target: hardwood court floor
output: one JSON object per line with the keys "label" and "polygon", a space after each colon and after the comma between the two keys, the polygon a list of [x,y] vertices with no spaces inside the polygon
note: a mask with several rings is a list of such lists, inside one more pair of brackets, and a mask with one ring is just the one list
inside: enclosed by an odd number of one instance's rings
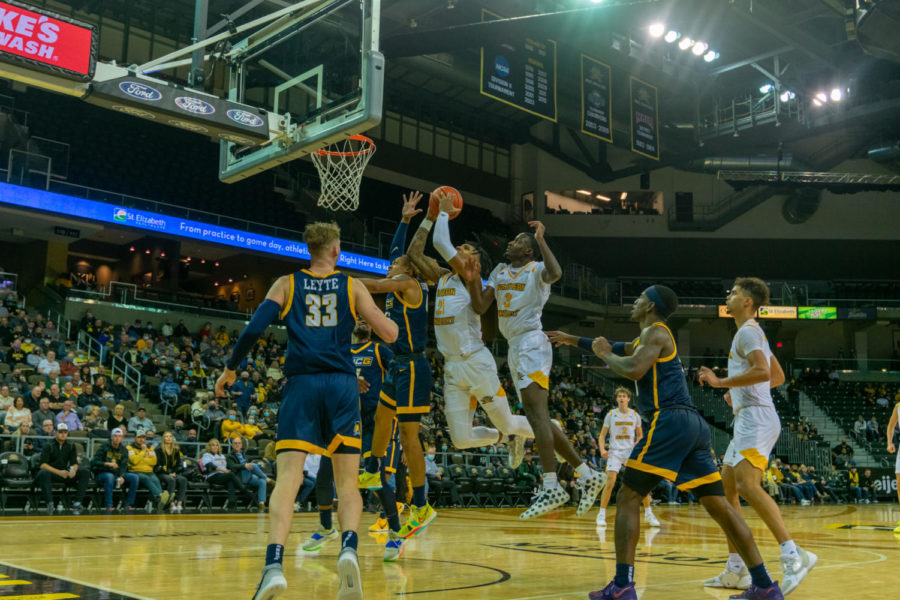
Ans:
{"label": "hardwood court floor", "polygon": [[[68,598],[203,599],[250,599],[263,561],[267,520],[263,515],[106,516],[0,518],[0,600],[63,600]],[[530,600],[587,598],[587,592],[605,585],[614,572],[613,507],[605,535],[596,531],[593,517],[576,519],[571,508],[534,521],[519,521],[517,509],[441,510],[437,519],[408,545],[402,558],[394,564],[382,563],[381,546],[372,535],[361,536],[360,557],[366,599],[412,598],[426,600]],[[900,536],[891,532],[900,516],[897,504],[782,508],[798,543],[820,555],[819,564],[791,599],[875,599],[895,597],[900,579]],[[701,508],[660,506],[655,509],[663,528],[642,531],[636,568],[639,596],[646,600],[726,599],[730,592],[702,587],[702,580],[718,574],[727,555],[723,537]],[[282,598],[321,600],[335,598],[337,542],[325,547],[318,555],[305,554],[298,548],[318,523],[314,514],[296,515],[284,562],[290,589]],[[776,578],[780,578],[777,544],[753,512],[744,511]],[[363,528],[373,522],[372,514],[363,514]]]}

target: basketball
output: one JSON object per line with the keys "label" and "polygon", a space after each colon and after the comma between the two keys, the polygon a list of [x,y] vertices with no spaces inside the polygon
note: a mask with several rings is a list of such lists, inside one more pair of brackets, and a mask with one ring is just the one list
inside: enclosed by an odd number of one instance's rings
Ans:
{"label": "basketball", "polygon": [[[454,197],[454,207],[462,209],[463,205],[463,200],[460,192],[456,189],[450,186],[441,186],[433,191],[430,196],[429,203],[429,212],[436,215],[439,211],[437,195],[442,192],[451,193]],[[461,213],[456,213],[455,215],[451,215],[450,220],[455,218]]]}

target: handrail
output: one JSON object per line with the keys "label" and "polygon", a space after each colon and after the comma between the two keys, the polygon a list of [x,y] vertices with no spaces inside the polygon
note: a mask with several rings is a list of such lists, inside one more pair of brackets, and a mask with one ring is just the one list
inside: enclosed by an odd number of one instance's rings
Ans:
{"label": "handrail", "polygon": [[77,348],[80,350],[86,347],[87,353],[87,360],[91,361],[92,353],[97,355],[98,361],[101,365],[105,357],[102,351],[102,347],[98,340],[89,335],[86,331],[80,329],[77,339]]}
{"label": "handrail", "polygon": [[123,376],[125,383],[133,386],[135,391],[135,401],[140,407],[141,383],[142,375],[140,371],[119,355],[115,355],[111,362],[111,370],[113,375],[121,374]]}

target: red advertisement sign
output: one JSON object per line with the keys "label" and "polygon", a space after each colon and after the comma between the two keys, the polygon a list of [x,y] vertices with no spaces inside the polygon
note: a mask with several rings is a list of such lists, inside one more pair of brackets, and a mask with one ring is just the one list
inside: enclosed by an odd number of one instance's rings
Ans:
{"label": "red advertisement sign", "polygon": [[0,54],[5,53],[11,54],[55,68],[77,73],[83,75],[91,75],[93,28],[78,25],[9,3],[0,1]]}

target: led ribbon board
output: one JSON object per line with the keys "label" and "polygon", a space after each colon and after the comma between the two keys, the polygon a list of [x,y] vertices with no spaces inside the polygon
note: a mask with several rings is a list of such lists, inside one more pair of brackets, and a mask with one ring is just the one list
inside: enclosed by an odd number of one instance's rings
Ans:
{"label": "led ribbon board", "polygon": [[[39,210],[92,221],[135,228],[153,233],[222,244],[245,250],[251,250],[295,259],[310,260],[306,243],[269,236],[136,209],[8,184],[0,183],[0,206],[7,205]],[[388,271],[389,261],[374,257],[342,251],[338,261],[338,267],[359,271],[383,274]]]}

